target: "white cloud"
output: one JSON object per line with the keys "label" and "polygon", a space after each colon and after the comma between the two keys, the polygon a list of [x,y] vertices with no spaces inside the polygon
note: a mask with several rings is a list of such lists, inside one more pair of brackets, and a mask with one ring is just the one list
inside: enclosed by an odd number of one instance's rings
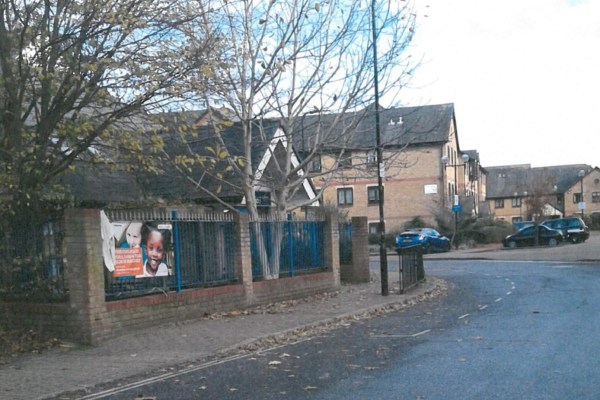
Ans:
{"label": "white cloud", "polygon": [[416,30],[414,56],[423,56],[423,65],[416,71],[412,89],[404,91],[405,105],[455,102],[461,148],[479,150],[484,166],[529,163],[535,166],[583,163],[599,166],[600,128],[596,117],[600,103],[600,12],[600,1],[538,0],[432,0],[428,2],[419,1],[420,26]]}

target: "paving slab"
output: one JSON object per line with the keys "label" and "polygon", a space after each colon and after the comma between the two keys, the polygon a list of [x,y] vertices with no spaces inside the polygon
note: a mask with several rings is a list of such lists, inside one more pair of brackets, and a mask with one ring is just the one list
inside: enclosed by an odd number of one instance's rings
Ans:
{"label": "paving slab", "polygon": [[[398,294],[397,285],[390,279],[390,295],[381,296],[381,284],[375,272],[370,283],[351,285],[343,285],[336,291],[314,295],[305,299],[281,302],[247,310],[212,315],[197,320],[159,326],[117,337],[93,347],[85,347],[66,344],[37,354],[28,354],[3,360],[0,364],[0,399],[24,400],[58,398],[72,399],[80,397],[93,390],[96,386],[166,370],[170,367],[202,362],[212,358],[255,349],[275,342],[280,338],[299,336],[309,334],[311,329],[329,326],[346,319],[361,318],[406,306],[420,300],[434,296],[443,289],[444,281],[431,277],[407,294]],[[75,392],[79,395],[59,395]]]}

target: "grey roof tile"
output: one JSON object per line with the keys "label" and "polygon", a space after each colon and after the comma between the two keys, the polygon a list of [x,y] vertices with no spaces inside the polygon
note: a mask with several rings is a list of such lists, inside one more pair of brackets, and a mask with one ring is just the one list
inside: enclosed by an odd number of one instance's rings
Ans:
{"label": "grey roof tile", "polygon": [[487,167],[487,198],[494,198],[511,197],[516,193],[523,194],[526,190],[531,194],[533,190],[550,195],[556,193],[564,193],[579,180],[578,172],[583,169],[587,172],[591,171],[592,167],[585,164],[578,164],[558,166],[539,167],[533,168],[528,164],[519,165]]}

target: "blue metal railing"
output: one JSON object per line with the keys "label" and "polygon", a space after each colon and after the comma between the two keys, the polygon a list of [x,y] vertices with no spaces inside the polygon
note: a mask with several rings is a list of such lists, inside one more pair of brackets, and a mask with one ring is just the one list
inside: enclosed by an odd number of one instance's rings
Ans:
{"label": "blue metal railing", "polygon": [[61,215],[57,215],[53,218],[42,220],[31,220],[27,223],[11,223],[8,218],[4,219],[0,225],[0,296],[7,298],[27,298],[33,300],[47,301],[64,300],[66,293],[62,250],[63,228]]}
{"label": "blue metal railing", "polygon": [[[274,265],[275,246],[280,246],[279,267],[279,273],[290,276],[326,268],[325,261],[325,249],[324,245],[325,233],[325,221],[317,221],[293,220],[289,219],[285,221],[268,221],[250,222],[250,230],[253,278],[262,278],[264,274],[261,265],[261,250],[264,258],[270,265]],[[258,244],[261,239],[262,246]]]}
{"label": "blue metal railing", "polygon": [[166,250],[168,262],[171,271],[170,275],[161,277],[113,277],[111,273],[105,269],[105,292],[107,300],[127,298],[158,292],[180,291],[187,288],[216,286],[233,282],[237,280],[234,256],[235,240],[235,222],[229,217],[222,215],[178,215],[175,211],[170,214],[138,211],[111,211],[106,212],[112,221],[143,221],[147,224],[171,226],[173,240]]}
{"label": "blue metal railing", "polygon": [[349,222],[343,222],[338,224],[339,236],[339,250],[340,264],[345,265],[352,264],[352,224]]}

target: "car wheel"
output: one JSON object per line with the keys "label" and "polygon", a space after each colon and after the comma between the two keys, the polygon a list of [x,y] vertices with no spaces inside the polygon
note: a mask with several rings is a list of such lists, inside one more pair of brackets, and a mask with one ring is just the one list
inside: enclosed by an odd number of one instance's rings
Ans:
{"label": "car wheel", "polygon": [[573,235],[572,235],[569,239],[571,243],[575,244],[579,242],[579,238],[577,236]]}
{"label": "car wheel", "polygon": [[548,245],[552,247],[556,246],[558,243],[557,239],[553,238],[550,238],[548,241]]}
{"label": "car wheel", "polygon": [[422,249],[424,254],[428,254],[431,253],[431,245],[430,243],[426,243],[422,245]]}
{"label": "car wheel", "polygon": [[508,241],[508,246],[509,248],[513,249],[517,247],[517,243],[514,241],[510,241],[509,243]]}

